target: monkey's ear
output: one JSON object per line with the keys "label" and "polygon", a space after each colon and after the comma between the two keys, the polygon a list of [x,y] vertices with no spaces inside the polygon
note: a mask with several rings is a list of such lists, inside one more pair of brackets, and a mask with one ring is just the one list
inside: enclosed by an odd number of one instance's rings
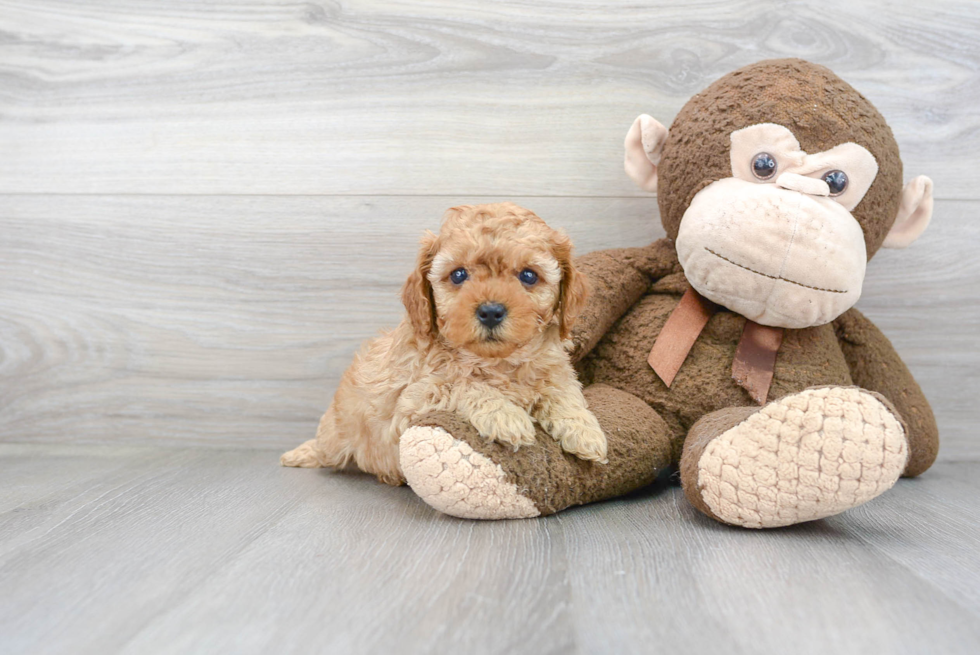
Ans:
{"label": "monkey's ear", "polygon": [[917,239],[925,230],[931,219],[933,208],[933,183],[931,179],[925,176],[919,176],[908,183],[903,190],[900,204],[895,222],[882,244],[886,248],[905,248]]}
{"label": "monkey's ear", "polygon": [[409,320],[419,338],[424,338],[434,335],[438,332],[434,298],[431,285],[427,277],[433,260],[439,248],[438,238],[431,231],[426,231],[420,242],[420,249],[415,270],[409,276],[402,289],[402,300],[407,312]]}
{"label": "monkey's ear", "polygon": [[628,132],[624,143],[625,149],[624,168],[629,177],[643,190],[654,193],[657,191],[657,167],[660,161],[663,147],[667,137],[668,131],[660,122],[648,115],[643,114],[636,118]]}

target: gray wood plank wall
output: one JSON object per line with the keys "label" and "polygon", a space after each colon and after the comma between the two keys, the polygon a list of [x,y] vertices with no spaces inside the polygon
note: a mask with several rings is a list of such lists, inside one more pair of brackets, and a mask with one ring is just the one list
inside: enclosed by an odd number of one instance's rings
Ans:
{"label": "gray wood plank wall", "polygon": [[759,59],[797,55],[829,66],[867,95],[888,118],[903,150],[907,176],[932,175],[938,200],[932,228],[908,252],[883,252],[872,262],[862,307],[892,338],[933,402],[942,431],[944,460],[980,460],[975,426],[980,418],[980,321],[976,167],[980,143],[980,9],[976,2],[843,2],[799,3],[738,1],[628,4],[588,2],[224,2],[25,0],[0,4],[0,442],[109,443],[282,448],[310,435],[357,343],[399,319],[398,288],[411,266],[418,237],[451,204],[513,199],[569,231],[581,251],[646,242],[661,235],[654,198],[635,189],[622,172],[621,139],[635,114],[649,112],[668,124],[689,96],[725,72]]}

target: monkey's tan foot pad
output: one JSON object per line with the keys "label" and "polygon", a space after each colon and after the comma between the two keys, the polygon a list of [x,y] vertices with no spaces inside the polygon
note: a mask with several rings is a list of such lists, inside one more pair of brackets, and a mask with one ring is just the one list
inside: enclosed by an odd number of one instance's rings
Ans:
{"label": "monkey's tan foot pad", "polygon": [[728,524],[753,528],[778,527],[831,516],[864,503],[891,488],[903,472],[910,452],[902,423],[878,395],[855,387],[825,387],[806,390],[770,403],[709,440],[694,434],[700,427],[696,424],[690,432],[700,444],[695,467],[681,465],[688,477],[696,473],[696,480],[682,479],[689,497],[695,489],[694,504]]}
{"label": "monkey's tan foot pad", "polygon": [[508,519],[536,517],[541,513],[530,499],[524,496],[499,465],[476,451],[468,444],[455,438],[443,428],[432,426],[412,426],[400,438],[400,463],[407,482],[416,494],[436,510],[456,517],[475,519]]}

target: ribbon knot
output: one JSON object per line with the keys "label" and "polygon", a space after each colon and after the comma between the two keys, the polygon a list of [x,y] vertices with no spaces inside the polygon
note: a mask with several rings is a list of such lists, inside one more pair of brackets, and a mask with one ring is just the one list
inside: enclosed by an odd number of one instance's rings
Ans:
{"label": "ribbon knot", "polygon": [[[647,361],[658,376],[669,388],[691,349],[710,318],[721,308],[689,287],[668,318],[656,340]],[[773,377],[775,360],[784,335],[783,328],[764,326],[747,319],[732,363],[732,377],[738,385],[744,388],[757,404],[765,404]]]}

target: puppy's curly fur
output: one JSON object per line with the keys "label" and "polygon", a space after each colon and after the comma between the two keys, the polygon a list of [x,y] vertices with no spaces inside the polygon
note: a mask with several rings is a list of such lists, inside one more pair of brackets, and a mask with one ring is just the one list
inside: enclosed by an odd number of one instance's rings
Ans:
{"label": "puppy's curly fur", "polygon": [[[281,456],[285,466],[346,468],[352,464],[391,485],[405,483],[399,464],[398,445],[401,434],[416,420],[433,411],[455,411],[466,417],[484,437],[517,447],[535,442],[534,419],[569,452],[585,460],[606,461],[606,439],[587,405],[563,344],[588,292],[587,281],[571,264],[572,243],[564,233],[551,229],[536,214],[511,203],[454,207],[446,213],[439,236],[429,232],[423,237],[417,266],[404,285],[402,295],[408,316],[394,329],[365,344],[341,380],[331,405],[321,420],[316,438]],[[500,324],[488,328],[477,313],[490,303],[502,305],[506,312]]]}

